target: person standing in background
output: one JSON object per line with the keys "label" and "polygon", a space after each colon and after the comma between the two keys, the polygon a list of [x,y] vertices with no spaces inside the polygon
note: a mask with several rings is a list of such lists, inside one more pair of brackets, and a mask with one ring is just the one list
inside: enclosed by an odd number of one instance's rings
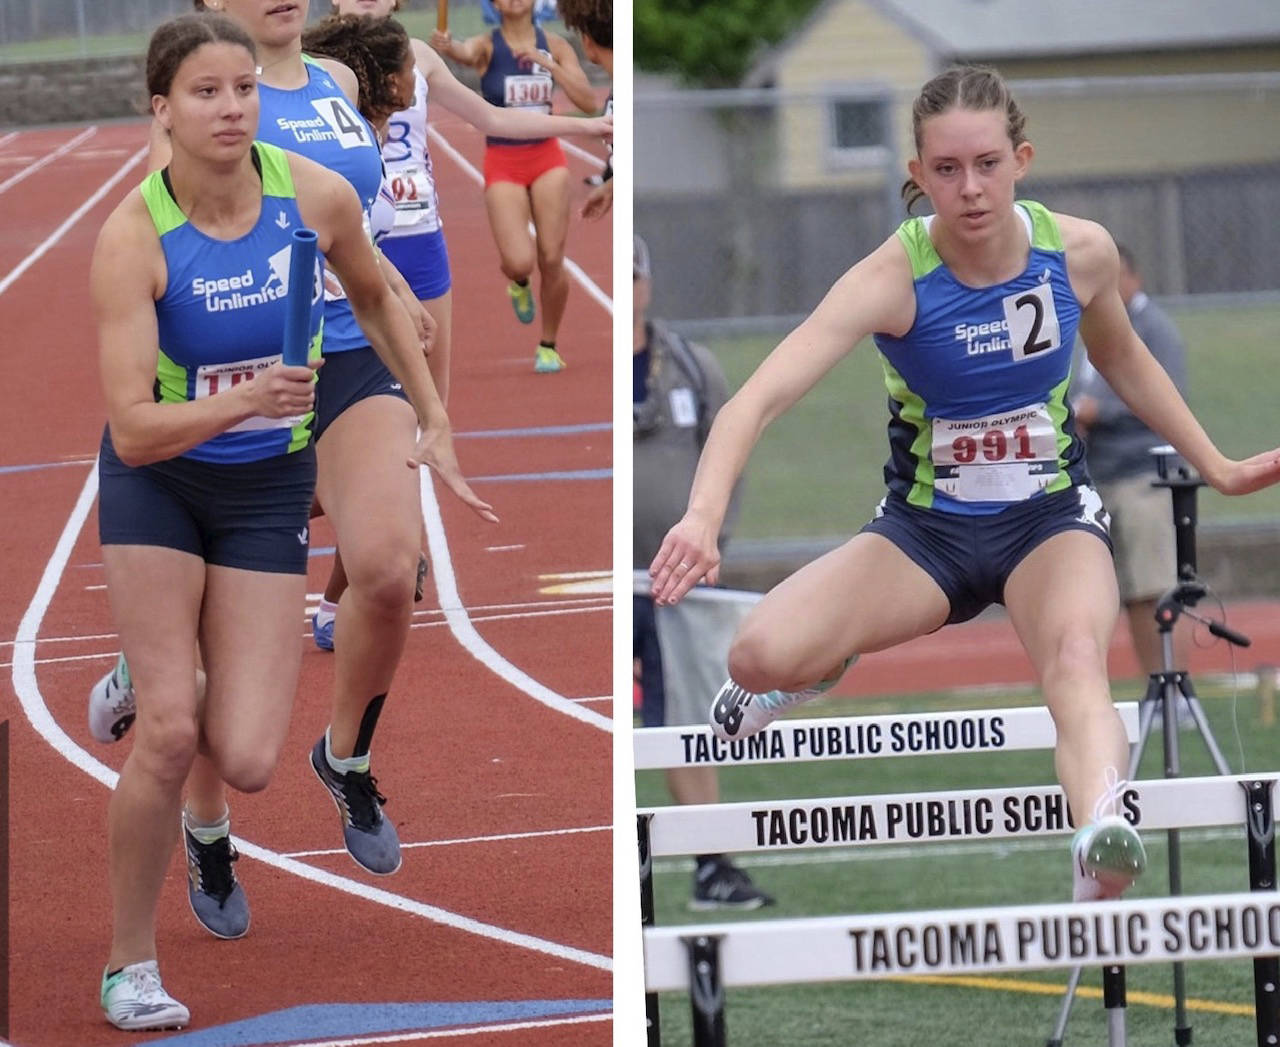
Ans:
{"label": "person standing in background", "polygon": [[[1072,397],[1074,413],[1087,443],[1087,466],[1112,521],[1111,530],[1120,596],[1127,614],[1133,646],[1144,675],[1161,672],[1163,668],[1162,648],[1154,616],[1157,601],[1176,581],[1177,564],[1171,499],[1168,489],[1151,485],[1157,474],[1151,449],[1166,442],[1135,415],[1084,357]],[[1134,329],[1185,398],[1186,392],[1186,349],[1179,332],[1167,313],[1144,293],[1142,277],[1131,250],[1120,244],[1119,292]],[[1175,666],[1186,669],[1190,633],[1183,625],[1173,631]]]}
{"label": "person standing in background", "polygon": [[[648,246],[636,235],[633,246],[633,564],[638,571],[648,567],[669,528],[682,517],[695,469],[715,415],[728,398],[728,383],[715,357],[704,347],[690,343],[662,323],[646,316],[652,291]],[[694,598],[671,607],[655,607],[652,597],[638,593],[633,596],[633,655],[641,664],[642,721],[645,728],[704,723],[706,698],[715,692],[726,672],[728,645],[742,612],[726,604],[708,606]],[[774,902],[722,853],[697,855],[690,909],[754,909]],[[713,804],[720,800],[716,767],[683,767],[666,770],[668,788],[677,804]],[[721,551],[729,538],[741,484],[718,537]],[[730,620],[709,622],[710,615]]]}

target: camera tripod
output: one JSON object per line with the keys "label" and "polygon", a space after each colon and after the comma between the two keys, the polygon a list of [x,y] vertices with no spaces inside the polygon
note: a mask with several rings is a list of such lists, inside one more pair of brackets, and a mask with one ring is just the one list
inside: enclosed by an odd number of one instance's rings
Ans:
{"label": "camera tripod", "polygon": [[[1163,729],[1164,778],[1180,778],[1179,715],[1182,708],[1187,709],[1219,775],[1232,773],[1215,740],[1186,669],[1174,667],[1173,630],[1183,614],[1207,626],[1209,632],[1237,646],[1248,647],[1251,640],[1219,622],[1200,616],[1191,610],[1208,591],[1197,575],[1195,531],[1197,521],[1196,490],[1205,483],[1177,458],[1173,447],[1164,446],[1151,449],[1156,459],[1158,479],[1152,485],[1170,489],[1175,529],[1177,583],[1159,599],[1154,616],[1162,644],[1162,671],[1150,675],[1144,697],[1140,701],[1139,737],[1129,758],[1128,777],[1134,779],[1158,715]],[[1104,968],[1103,995],[1108,1018],[1109,1047],[1126,1047],[1124,969],[1115,965]],[[1193,1042],[1186,1012],[1185,965],[1176,960],[1173,965],[1175,1014],[1174,1043],[1182,1047]],[[1061,1047],[1082,968],[1072,969],[1056,1025],[1046,1047]],[[1170,896],[1182,894],[1180,829],[1167,830]]]}

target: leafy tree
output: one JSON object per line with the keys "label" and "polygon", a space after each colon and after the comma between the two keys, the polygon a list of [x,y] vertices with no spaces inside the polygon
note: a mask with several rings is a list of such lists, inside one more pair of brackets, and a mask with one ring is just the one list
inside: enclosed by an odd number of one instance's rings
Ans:
{"label": "leafy tree", "polygon": [[784,38],[802,22],[821,0],[634,0],[634,59],[639,68],[655,72],[674,72],[690,83],[705,87],[726,87],[738,85],[762,50]]}

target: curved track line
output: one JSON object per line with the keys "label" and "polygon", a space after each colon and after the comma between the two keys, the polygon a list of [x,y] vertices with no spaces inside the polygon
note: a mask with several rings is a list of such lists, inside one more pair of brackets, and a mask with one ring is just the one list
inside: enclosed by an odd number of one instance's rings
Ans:
{"label": "curved track line", "polygon": [[535,680],[508,661],[480,636],[463,605],[458,591],[438,502],[435,495],[430,470],[421,468],[419,477],[421,501],[432,565],[432,576],[440,605],[451,632],[464,649],[494,673],[537,701],[555,710],[606,732],[613,732],[613,721],[591,710],[586,709]]}
{"label": "curved track line", "polygon": [[[576,263],[566,256],[564,260],[565,268],[592,297],[612,316],[613,312],[613,301],[598,285],[594,283]],[[485,178],[477,168],[433,126],[428,125],[427,132],[471,178],[483,187]],[[528,227],[532,233],[534,226],[530,223]]]}
{"label": "curved track line", "polygon": [[411,1042],[419,1040],[453,1038],[482,1034],[545,1028],[613,1020],[611,1012],[580,1016],[511,1023],[505,1023],[448,1030],[440,1030],[338,1040],[298,1042],[294,1047],[364,1047],[371,1045]]}
{"label": "curved track line", "polygon": [[94,124],[50,153],[30,165],[0,184],[0,193],[3,193],[13,186],[19,183],[60,157],[96,133],[98,129]]}
{"label": "curved track line", "polygon": [[0,282],[0,295],[4,292],[53,246],[135,166],[147,155],[149,146],[139,150],[113,175],[48,237]]}
{"label": "curved track line", "polygon": [[[34,660],[39,628],[57,590],[65,568],[99,489],[96,462],[88,476],[42,575],[36,591],[19,624],[14,643],[12,682],[24,712],[35,730],[65,759],[113,790],[119,775],[87,752],[65,733],[49,712],[37,683]],[[234,841],[242,853],[295,876],[406,913],[477,936],[603,970],[612,970],[611,958],[503,928],[416,901],[299,862],[235,836]]]}

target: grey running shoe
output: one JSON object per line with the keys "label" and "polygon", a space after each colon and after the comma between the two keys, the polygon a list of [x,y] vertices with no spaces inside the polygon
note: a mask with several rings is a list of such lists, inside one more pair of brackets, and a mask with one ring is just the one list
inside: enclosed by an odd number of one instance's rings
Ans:
{"label": "grey running shoe", "polygon": [[429,562],[425,553],[420,552],[416,571],[415,582],[415,591],[414,598],[415,602],[421,602],[425,594],[425,582],[429,572]]}
{"label": "grey running shoe", "polygon": [[125,656],[121,653],[111,671],[95,683],[89,692],[88,709],[88,718],[91,735],[99,742],[110,743],[120,740],[129,729],[136,716],[136,697]]}
{"label": "grey running shoe", "polygon": [[236,939],[246,935],[250,924],[250,913],[246,895],[234,874],[233,863],[239,860],[239,855],[227,835],[207,844],[199,842],[184,824],[184,837],[188,870],[188,896],[191,909],[198,922],[213,935],[222,939]]}
{"label": "grey running shoe", "polygon": [[693,894],[688,904],[690,910],[701,911],[720,909],[750,910],[774,904],[774,899],[754,885],[747,873],[725,858],[719,858],[700,867],[695,873]]}
{"label": "grey running shoe", "polygon": [[325,752],[325,739],[322,735],[313,748],[310,759],[312,770],[329,791],[342,818],[345,845],[352,858],[367,871],[377,875],[389,875],[397,871],[401,863],[400,846],[395,826],[381,814],[386,798],[377,791],[375,778],[367,771],[339,773],[330,767]]}
{"label": "grey running shoe", "polygon": [[828,678],[800,691],[789,692],[777,690],[761,693],[749,692],[730,679],[724,683],[713,701],[709,711],[709,722],[714,735],[722,741],[728,742],[752,736],[760,732],[791,707],[813,700],[831,689],[857,660],[858,656],[854,655],[846,659],[837,672]]}
{"label": "grey running shoe", "polygon": [[167,994],[161,982],[156,961],[152,960],[126,966],[110,976],[104,971],[99,1001],[107,1018],[115,1027],[125,1030],[145,1030],[178,1029],[185,1027],[189,1021],[189,1010]]}

